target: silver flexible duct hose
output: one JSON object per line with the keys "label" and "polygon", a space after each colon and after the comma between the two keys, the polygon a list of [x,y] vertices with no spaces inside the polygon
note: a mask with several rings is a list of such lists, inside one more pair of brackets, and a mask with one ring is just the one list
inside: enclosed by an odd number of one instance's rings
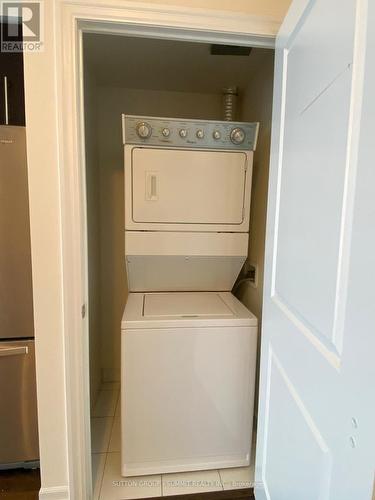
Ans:
{"label": "silver flexible duct hose", "polygon": [[235,121],[236,107],[238,92],[237,87],[229,87],[223,89],[223,119],[226,121]]}

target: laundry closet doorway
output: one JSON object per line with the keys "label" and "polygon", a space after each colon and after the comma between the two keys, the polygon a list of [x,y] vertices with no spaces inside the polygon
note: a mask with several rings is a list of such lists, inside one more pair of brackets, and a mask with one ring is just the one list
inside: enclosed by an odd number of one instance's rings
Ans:
{"label": "laundry closet doorway", "polygon": [[[269,49],[91,33],[83,33],[87,210],[88,232],[90,384],[92,446],[94,485],[104,484],[100,499],[105,495],[109,466],[117,470],[120,481],[120,452],[131,448],[131,439],[124,439],[122,449],[120,431],[125,412],[120,412],[119,387],[127,393],[126,371],[130,365],[120,358],[120,324],[124,324],[124,307],[131,299],[131,292],[179,291],[206,292],[210,290],[230,291],[250,250],[259,275],[258,284],[249,291],[248,279],[235,286],[250,311],[255,310],[260,324],[262,312],[256,307],[261,300],[271,112],[274,53]],[[199,432],[209,422],[212,429],[216,413],[208,417],[202,410],[212,397],[212,408],[222,407],[221,414],[230,408],[248,422],[242,426],[234,418],[233,429],[250,453],[254,397],[255,376],[250,374],[255,369],[257,354],[256,324],[245,363],[251,366],[247,377],[250,389],[242,388],[239,378],[232,402],[216,400],[218,386],[209,392],[187,424],[195,433],[183,432],[181,414],[188,411],[173,405],[164,415],[168,402],[160,403],[160,420],[155,415],[139,434],[145,437],[148,431],[156,439],[155,423],[174,434],[174,428],[165,422],[174,422],[190,443],[198,440]],[[191,452],[189,480],[211,483],[201,489],[208,492],[239,483],[248,488],[254,483],[254,444],[249,465],[237,459],[238,470],[232,470],[235,463],[233,447],[229,458],[206,460],[195,466],[197,452]],[[154,144],[162,122],[170,135],[154,148],[145,140],[132,149],[122,146],[125,133],[136,142],[133,128],[140,120],[152,126]],[[159,493],[167,491],[166,481],[187,481],[186,474],[169,476],[161,458],[159,468],[155,465],[153,471],[163,471]],[[243,146],[234,146],[226,133],[235,127],[245,127],[248,139]],[[150,201],[148,176],[156,173],[161,191],[158,200]],[[158,390],[159,398],[182,375],[182,371],[164,376],[165,382]],[[230,110],[225,105],[226,89],[236,87],[230,122],[223,120]],[[217,356],[204,356],[204,364],[213,370]],[[180,138],[178,131],[183,124],[190,130],[187,140]],[[154,390],[151,381],[146,386],[134,385],[143,393]],[[221,415],[220,421],[227,421],[218,435],[222,437],[227,431],[228,420]],[[135,356],[141,366],[146,355],[144,350]],[[194,372],[185,378],[187,385],[193,384]],[[242,392],[250,399],[244,412]],[[194,472],[196,468],[204,468],[205,461],[210,472]],[[199,487],[175,490],[197,492]],[[202,140],[196,138],[196,126],[203,136]],[[211,440],[216,446],[223,441],[218,437]],[[181,455],[189,453],[184,445],[180,449]],[[208,379],[206,375],[202,381],[207,391]],[[219,141],[212,136],[215,131],[221,135]],[[158,246],[156,238],[162,238],[162,247]],[[194,342],[196,360],[200,357]],[[148,450],[154,449],[148,437]],[[222,471],[224,463],[233,465]],[[108,409],[103,408],[103,401],[108,401]],[[206,448],[203,455],[214,454]],[[125,488],[117,494],[128,495]],[[196,398],[200,383],[196,381]],[[251,236],[248,244],[249,223]]]}
{"label": "laundry closet doorway", "polygon": [[[82,250],[79,257],[75,252],[75,262],[83,274],[80,282],[76,279],[69,283],[69,296],[73,302],[73,296],[87,298],[90,275],[88,270],[87,253],[88,248],[86,219],[87,215],[86,204],[90,202],[86,188],[85,157],[85,148],[83,143],[84,131],[84,82],[82,78],[84,65],[83,48],[85,34],[96,36],[113,34],[133,37],[138,36],[140,41],[145,38],[154,38],[156,43],[163,40],[176,40],[176,43],[191,41],[198,43],[230,45],[250,47],[257,51],[272,50],[274,39],[272,35],[262,35],[263,32],[275,32],[277,28],[268,20],[255,22],[253,29],[257,34],[247,34],[250,25],[247,19],[246,28],[238,24],[239,20],[237,16],[224,16],[231,33],[223,32],[219,28],[223,18],[219,21],[215,30],[207,32],[197,28],[199,24],[196,19],[192,22],[195,28],[186,29],[179,27],[172,28],[174,22],[165,13],[165,28],[153,27],[157,16],[153,12],[152,23],[149,19],[147,27],[143,24],[135,22],[131,24],[96,22],[82,21],[78,23],[77,39],[79,43],[77,72],[80,82],[79,101],[74,99],[74,75],[70,75],[73,86],[64,88],[62,95],[65,103],[69,102],[77,104],[77,114],[72,114],[72,122],[65,116],[69,131],[65,138],[74,136],[81,137],[81,141],[75,143],[78,155],[70,157],[69,165],[74,169],[65,168],[66,177],[64,181],[74,187],[75,204],[69,206],[80,207],[81,219],[74,219],[74,224],[65,227],[72,237],[73,230],[76,251],[78,241]],[[75,469],[74,475],[78,474],[77,480],[73,484],[79,488],[90,489],[91,477],[90,437],[89,412],[90,403],[87,397],[89,386],[89,374],[87,368],[89,364],[89,330],[86,312],[88,303],[86,302],[83,320],[84,336],[69,335],[70,349],[74,349],[75,355],[68,376],[72,381],[77,377],[86,382],[82,385],[72,385],[72,399],[74,403],[76,419],[72,423],[80,440],[71,443],[72,449],[81,450],[81,454],[73,453],[72,464],[79,455],[80,460]],[[74,308],[66,308],[67,316],[72,320],[77,317]],[[72,54],[73,47],[65,43],[64,51]],[[217,96],[216,100],[215,109],[221,108],[221,97]],[[79,359],[86,359],[85,367],[75,361]],[[272,62],[270,63],[271,77],[269,87],[272,91]],[[72,214],[69,208],[65,220],[71,220]],[[123,300],[123,295],[119,294],[116,300]],[[115,189],[123,189],[120,182]],[[65,69],[69,73],[70,67]],[[79,325],[77,321],[76,325],[79,330]],[[118,240],[119,245],[124,244]],[[74,294],[72,288],[76,288]]]}
{"label": "laundry closet doorway", "polygon": [[[68,436],[68,444],[70,495],[75,498],[89,498],[91,485],[91,468],[89,436],[89,365],[87,307],[88,291],[85,193],[82,64],[82,31],[133,34],[215,43],[245,45],[272,48],[273,37],[261,37],[262,28],[246,20],[245,27],[239,19],[203,15],[198,21],[197,16],[175,10],[129,9],[97,9],[67,2],[61,6],[63,39],[59,40],[59,56],[58,71],[61,80],[58,89],[61,156],[61,190],[64,296],[64,310]],[[358,29],[367,26],[368,19],[374,20],[374,11],[370,10],[371,17],[367,17],[367,2],[352,1],[343,15],[340,25],[347,36],[343,59],[333,55],[334,60],[347,62],[347,70],[333,75],[333,81],[341,84],[345,81],[341,104],[349,108],[347,125],[350,132],[341,145],[348,152],[347,163],[349,169],[339,173],[344,186],[344,207],[340,239],[340,267],[337,276],[327,273],[331,285],[339,277],[346,293],[349,257],[347,243],[352,234],[348,232],[354,211],[357,152],[360,148],[358,125],[361,118],[363,90],[363,75],[368,63],[369,78],[373,76],[373,69],[366,58],[367,31]],[[319,9],[324,2],[302,2],[297,2],[279,39],[279,57],[276,65],[275,102],[278,106],[275,116],[272,191],[269,236],[268,269],[269,301],[275,298],[275,283],[285,285],[284,274],[274,275],[272,266],[280,256],[272,246],[274,237],[285,222],[275,208],[282,198],[281,179],[277,175],[282,148],[278,147],[284,130],[285,94],[287,88],[286,67],[288,51],[294,42],[299,43],[297,33],[306,34],[305,29],[313,25],[312,33],[327,16]],[[264,416],[265,427],[261,447],[263,454],[259,462],[261,469],[273,464],[265,458],[267,439],[272,436],[273,450],[280,450],[276,422],[269,417],[278,414],[275,408],[269,414],[270,404],[279,400],[270,398],[270,383],[279,388],[278,395],[297,405],[297,417],[298,431],[303,431],[302,421],[308,424],[307,447],[312,452],[309,456],[314,464],[319,487],[327,491],[330,473],[330,446],[319,433],[318,427],[294,386],[298,377],[289,378],[282,361],[270,349],[264,365],[264,404],[260,414]],[[294,326],[300,342],[307,341],[322,354],[335,371],[341,365],[343,321],[346,304],[339,293],[335,305],[335,335],[328,339],[328,355],[326,338],[318,345],[314,331],[295,320],[295,314],[284,299],[274,304]],[[370,204],[363,182],[358,188],[362,204],[358,209],[368,210]],[[306,85],[303,90],[312,91],[303,112],[313,108],[316,87],[310,88]],[[361,400],[357,410],[361,413],[363,426],[367,429],[369,415],[364,414],[365,402]],[[357,259],[354,263],[362,273],[359,263],[363,247],[354,241]],[[307,288],[302,286],[302,306],[309,306]],[[331,25],[337,25],[333,19],[337,10],[333,1],[329,10]],[[353,413],[350,428],[357,429],[359,421]],[[344,442],[356,446],[356,436],[351,435]],[[277,267],[281,273],[291,269],[279,262]],[[268,341],[273,333],[271,315],[268,330]],[[302,348],[291,354],[295,359],[304,352]],[[367,248],[373,248],[373,240],[367,235]],[[358,294],[364,279],[360,273],[361,280],[356,282]],[[326,37],[323,46],[323,54],[331,42]],[[360,230],[365,216],[360,214],[359,225]],[[293,298],[296,290],[285,289]],[[302,93],[302,86],[296,86],[294,90]],[[362,380],[363,371],[359,370],[358,381]],[[345,416],[350,414],[351,407],[345,409]],[[270,478],[260,475],[263,480],[272,480],[275,476]],[[280,458],[276,452],[268,458]],[[349,190],[348,179],[354,180]],[[271,366],[276,377],[271,379]],[[225,18],[226,31],[221,30]],[[374,102],[366,94],[370,106]],[[366,349],[362,359],[367,362]],[[368,174],[364,166],[360,173]],[[368,489],[367,478],[362,483]],[[303,463],[302,472],[309,468]],[[357,386],[351,385],[352,394]],[[291,177],[287,187],[293,185]],[[123,24],[123,19],[133,20]],[[276,486],[269,481],[269,488]],[[312,77],[310,83],[317,84]],[[364,114],[363,119],[371,120]]]}

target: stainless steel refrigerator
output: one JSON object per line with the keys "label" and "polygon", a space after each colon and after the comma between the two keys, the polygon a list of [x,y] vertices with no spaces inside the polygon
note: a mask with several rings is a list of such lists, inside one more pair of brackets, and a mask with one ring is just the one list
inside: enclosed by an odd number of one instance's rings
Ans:
{"label": "stainless steel refrigerator", "polygon": [[37,420],[35,359],[30,237],[26,144],[25,128],[16,126],[0,126],[0,469],[20,465],[34,465],[39,458]]}

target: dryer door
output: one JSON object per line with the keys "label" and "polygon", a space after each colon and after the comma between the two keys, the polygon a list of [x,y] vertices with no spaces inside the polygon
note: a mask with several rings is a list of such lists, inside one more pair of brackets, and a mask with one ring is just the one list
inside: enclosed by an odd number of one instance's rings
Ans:
{"label": "dryer door", "polygon": [[242,225],[244,218],[244,210],[247,167],[247,156],[245,152],[240,152],[155,149],[151,148],[133,148],[132,155],[132,219],[135,223],[167,224]]}

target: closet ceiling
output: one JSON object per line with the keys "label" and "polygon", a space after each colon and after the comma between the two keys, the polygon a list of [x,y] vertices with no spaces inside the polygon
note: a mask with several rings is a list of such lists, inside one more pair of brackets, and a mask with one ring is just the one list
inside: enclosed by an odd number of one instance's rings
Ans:
{"label": "closet ceiling", "polygon": [[249,56],[214,56],[210,54],[210,45],[206,44],[165,40],[97,34],[84,34],[84,60],[98,85],[106,85],[130,88],[208,93],[220,93],[223,87],[237,85],[240,90],[244,90],[269,50],[253,48]]}

